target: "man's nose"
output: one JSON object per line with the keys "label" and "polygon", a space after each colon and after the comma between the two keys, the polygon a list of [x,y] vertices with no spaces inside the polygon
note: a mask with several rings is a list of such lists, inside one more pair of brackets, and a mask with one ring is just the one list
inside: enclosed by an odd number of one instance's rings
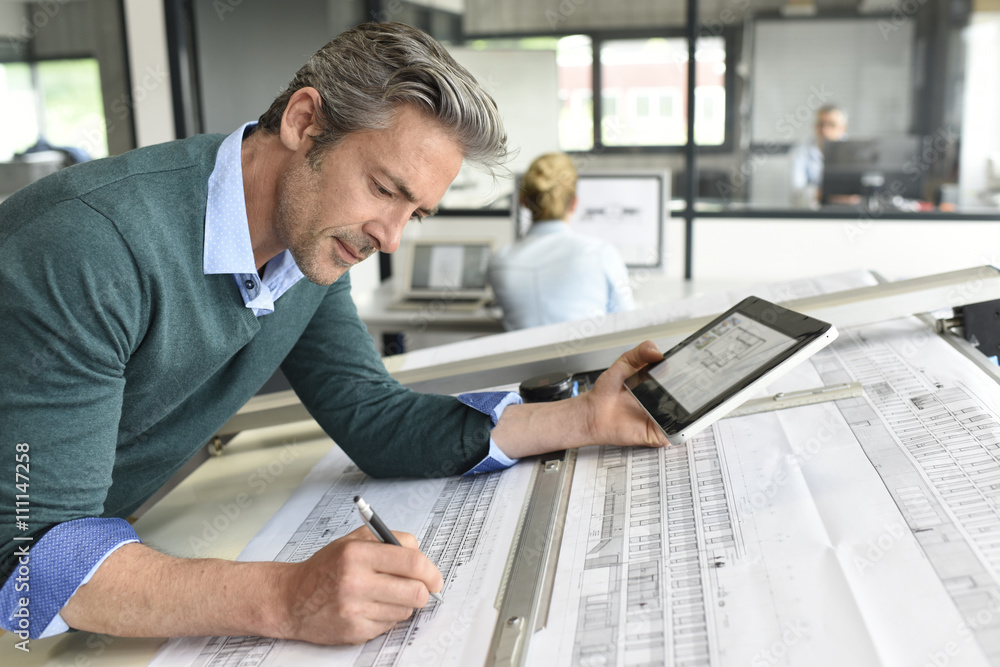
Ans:
{"label": "man's nose", "polygon": [[409,212],[398,213],[394,211],[386,216],[384,220],[374,224],[371,229],[367,230],[369,235],[377,242],[377,250],[387,253],[394,253],[399,247],[403,229],[410,218]]}

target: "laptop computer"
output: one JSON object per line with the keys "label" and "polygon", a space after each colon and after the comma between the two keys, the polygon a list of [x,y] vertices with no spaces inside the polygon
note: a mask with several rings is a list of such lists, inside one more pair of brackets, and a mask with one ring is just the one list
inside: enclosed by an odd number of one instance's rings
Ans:
{"label": "laptop computer", "polygon": [[395,309],[417,309],[431,305],[451,310],[474,310],[487,304],[492,299],[492,292],[487,280],[487,269],[493,249],[493,241],[485,239],[459,240],[434,240],[420,239],[412,242],[408,248],[401,298],[389,307]]}

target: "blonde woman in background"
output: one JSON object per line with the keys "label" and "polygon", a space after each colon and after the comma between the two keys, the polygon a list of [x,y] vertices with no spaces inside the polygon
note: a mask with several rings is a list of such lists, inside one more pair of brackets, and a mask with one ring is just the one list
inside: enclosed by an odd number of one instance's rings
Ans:
{"label": "blonde woman in background", "polygon": [[532,225],[524,238],[504,248],[492,258],[488,275],[498,303],[503,309],[503,324],[509,330],[590,318],[633,308],[634,302],[626,266],[617,250],[602,240],[574,233],[568,222],[577,205],[576,189],[577,172],[570,158],[561,152],[541,155],[530,166],[521,183],[520,201],[531,213]]}

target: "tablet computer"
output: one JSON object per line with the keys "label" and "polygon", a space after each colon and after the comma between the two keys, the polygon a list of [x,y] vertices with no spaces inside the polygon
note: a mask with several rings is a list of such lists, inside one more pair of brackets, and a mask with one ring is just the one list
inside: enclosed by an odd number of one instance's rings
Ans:
{"label": "tablet computer", "polygon": [[834,340],[837,330],[830,324],[790,310],[756,297],[748,297],[666,352],[663,360],[646,366],[625,381],[625,385],[673,444],[680,444],[742,404],[765,386]]}

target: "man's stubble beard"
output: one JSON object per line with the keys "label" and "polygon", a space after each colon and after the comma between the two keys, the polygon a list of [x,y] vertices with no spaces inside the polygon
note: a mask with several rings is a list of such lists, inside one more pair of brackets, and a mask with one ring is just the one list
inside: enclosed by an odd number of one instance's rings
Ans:
{"label": "man's stubble beard", "polygon": [[[305,163],[300,163],[284,174],[279,192],[275,226],[278,237],[290,252],[299,269],[308,280],[319,285],[330,285],[347,272],[352,265],[344,262],[334,249],[328,258],[343,271],[332,277],[323,274],[320,255],[323,236],[308,236],[302,233],[303,228],[309,229],[309,223],[320,219],[322,215],[319,205],[317,172]],[[363,260],[375,251],[368,238],[347,229],[342,229],[330,235],[342,240],[360,254]]]}

